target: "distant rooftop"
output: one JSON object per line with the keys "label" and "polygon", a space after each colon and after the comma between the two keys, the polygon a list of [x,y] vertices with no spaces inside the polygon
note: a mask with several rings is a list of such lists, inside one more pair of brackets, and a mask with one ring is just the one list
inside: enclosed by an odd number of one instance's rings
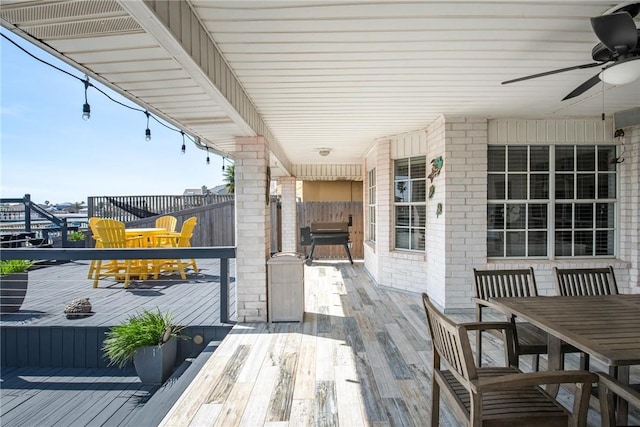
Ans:
{"label": "distant rooftop", "polygon": [[225,185],[219,185],[211,188],[207,188],[207,186],[202,186],[201,188],[193,189],[185,189],[182,195],[202,195],[206,194],[221,195],[227,195],[227,189]]}

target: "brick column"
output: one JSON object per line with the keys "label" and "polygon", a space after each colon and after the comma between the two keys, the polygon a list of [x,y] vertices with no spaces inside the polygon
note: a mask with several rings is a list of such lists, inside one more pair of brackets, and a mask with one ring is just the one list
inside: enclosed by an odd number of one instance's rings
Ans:
{"label": "brick column", "polygon": [[[629,285],[630,293],[640,294],[640,236],[638,232],[640,226],[640,126],[624,128],[626,134],[625,139],[626,150],[624,154],[625,162],[619,165],[617,169],[620,176],[620,192],[618,196],[620,201],[620,259],[629,263]],[[619,285],[624,282],[620,280],[618,271],[616,273]],[[620,147],[618,153],[622,152]]]}
{"label": "brick column", "polygon": [[377,282],[388,287],[391,283],[390,260],[389,255],[392,250],[393,242],[393,175],[391,155],[391,140],[380,140],[376,146],[376,222],[377,226],[376,243],[378,262]]}
{"label": "brick column", "polygon": [[297,212],[296,193],[296,181],[295,177],[282,177],[278,179],[281,187],[281,209],[282,223],[281,227],[282,243],[282,252],[296,252],[298,237]]}
{"label": "brick column", "polygon": [[266,203],[267,168],[269,161],[269,154],[265,139],[261,137],[249,137],[236,139],[235,166],[235,207],[237,255],[236,264],[237,322],[267,322],[267,277],[266,262],[270,254],[270,212]]}

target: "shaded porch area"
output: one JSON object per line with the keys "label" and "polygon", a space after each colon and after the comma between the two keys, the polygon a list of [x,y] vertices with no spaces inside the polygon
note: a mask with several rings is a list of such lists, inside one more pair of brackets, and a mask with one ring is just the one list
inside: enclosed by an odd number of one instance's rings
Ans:
{"label": "shaded porch area", "polygon": [[[370,278],[361,263],[350,265],[346,262],[319,262],[305,269],[305,318],[303,323],[244,323],[235,326],[161,423],[165,426],[233,426],[238,425],[297,426],[303,425],[334,426],[422,426],[429,424],[431,409],[431,347],[425,315],[419,295],[379,287]],[[490,341],[485,353],[487,363],[502,363],[504,353]],[[446,407],[441,407],[441,425],[457,426],[461,424]],[[589,426],[600,426],[600,415],[596,409],[589,409]],[[567,358],[567,369],[578,369],[578,357],[570,354]],[[473,321],[473,313],[450,315],[457,321]],[[573,396],[561,388],[560,398],[569,408]],[[521,357],[521,369],[530,371],[530,358]],[[638,369],[632,370],[632,382],[638,382]],[[606,369],[595,360],[591,366],[599,370]],[[632,411],[633,421],[637,422],[638,413]],[[543,357],[541,369],[546,369],[546,361]],[[597,409],[597,402],[593,398],[592,407]]]}

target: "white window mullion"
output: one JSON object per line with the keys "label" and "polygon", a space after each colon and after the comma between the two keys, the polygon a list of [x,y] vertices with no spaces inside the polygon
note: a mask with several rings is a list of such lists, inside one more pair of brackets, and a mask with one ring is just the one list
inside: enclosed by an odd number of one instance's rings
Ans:
{"label": "white window mullion", "polygon": [[550,260],[555,260],[555,205],[553,201],[555,200],[556,183],[555,174],[556,169],[555,160],[555,146],[550,146],[549,155],[550,162],[549,169],[549,198],[547,202],[548,212],[548,221],[547,225],[548,233],[548,256]]}

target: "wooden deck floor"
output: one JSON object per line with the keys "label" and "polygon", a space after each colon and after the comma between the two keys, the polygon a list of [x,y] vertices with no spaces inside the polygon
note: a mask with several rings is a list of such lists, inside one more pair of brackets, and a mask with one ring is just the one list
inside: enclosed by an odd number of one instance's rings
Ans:
{"label": "wooden deck floor", "polygon": [[[121,323],[131,316],[144,310],[159,310],[173,314],[175,323],[185,327],[186,336],[203,339],[181,340],[178,346],[178,362],[199,353],[209,341],[220,341],[234,325],[220,322],[220,260],[198,259],[199,272],[187,271],[186,280],[182,280],[179,275],[163,276],[156,280],[133,281],[127,289],[113,278],[101,279],[98,288],[93,288],[93,281],[87,278],[88,262],[75,262],[35,269],[29,273],[29,283],[26,298],[19,312],[0,316],[0,367],[40,367],[95,368],[106,367],[108,362],[103,356],[101,349],[104,335],[110,327]],[[64,313],[64,307],[76,298],[90,298],[93,312],[91,316],[79,318],[68,318]],[[235,291],[235,267],[232,261],[229,269],[231,273],[229,295],[230,301],[229,314],[233,315]]]}
{"label": "wooden deck floor", "polygon": [[191,382],[198,371],[215,350],[217,343],[212,342],[196,357],[182,364],[164,385],[152,385],[142,384],[133,368],[120,369],[116,368],[83,369],[73,368],[2,368],[0,379],[0,425],[7,427],[82,427],[109,426],[136,427],[155,426],[160,422],[171,406]]}
{"label": "wooden deck floor", "polygon": [[[78,327],[113,326],[134,314],[146,309],[153,310],[157,308],[175,313],[174,321],[179,325],[208,326],[220,325],[219,294],[220,290],[219,273],[219,260],[202,259],[197,261],[199,268],[198,274],[194,274],[190,269],[187,273],[187,281],[180,279],[179,275],[163,276],[156,280],[151,278],[143,281],[132,281],[126,290],[122,283],[110,278],[100,279],[98,288],[93,288],[93,281],[87,278],[88,261],[80,261],[32,269],[29,274],[28,291],[20,312],[13,314],[5,314],[0,317],[0,326],[35,326],[39,327],[54,326],[71,326]],[[63,312],[66,305],[76,298],[90,298],[94,314],[86,318],[68,319]],[[231,261],[230,297],[235,295],[234,266]]]}
{"label": "wooden deck floor", "polygon": [[[291,426],[424,426],[429,424],[431,387],[431,347],[424,313],[419,295],[376,287],[361,264],[333,263],[316,263],[311,267],[305,267],[305,319],[303,323],[257,324],[238,324],[227,336],[162,422],[162,426]],[[441,426],[461,425],[446,407],[441,410]],[[499,361],[502,353],[495,347],[486,355],[489,362]],[[600,425],[598,411],[590,410],[589,426]],[[471,315],[457,315],[457,321],[471,321]],[[577,366],[577,358],[567,361],[567,367]],[[526,360],[523,356],[522,368],[527,371]],[[634,368],[632,375],[637,379],[638,372]]]}
{"label": "wooden deck floor", "polygon": [[104,369],[31,368],[3,368],[2,373],[0,412],[0,423],[4,426],[76,426],[127,425],[129,421],[160,386],[143,385],[139,380],[133,368],[123,369],[112,368]]}
{"label": "wooden deck floor", "polygon": [[[29,273],[28,292],[20,312],[0,316],[0,425],[21,427],[78,426],[146,426],[146,412],[148,404],[161,393],[163,405],[158,405],[156,425],[172,404],[166,404],[174,391],[187,375],[182,373],[178,380],[168,382],[162,387],[141,384],[132,366],[124,369],[107,368],[100,349],[102,336],[107,329],[143,309],[159,309],[173,313],[177,324],[188,326],[189,335],[201,334],[207,339],[221,340],[230,328],[231,324],[221,324],[219,316],[219,260],[197,260],[200,271],[196,274],[188,272],[186,281],[180,279],[179,275],[134,282],[125,290],[122,283],[111,279],[100,280],[99,287],[94,289],[91,280],[87,279],[88,262],[75,262],[35,269]],[[86,318],[68,319],[63,312],[65,306],[75,298],[89,297],[95,314]],[[179,342],[184,357],[191,357],[192,351],[199,351],[208,343],[196,344],[189,340]],[[231,263],[230,297],[235,296],[235,266]],[[189,377],[183,387],[191,381]],[[76,367],[85,364],[86,368]]]}

